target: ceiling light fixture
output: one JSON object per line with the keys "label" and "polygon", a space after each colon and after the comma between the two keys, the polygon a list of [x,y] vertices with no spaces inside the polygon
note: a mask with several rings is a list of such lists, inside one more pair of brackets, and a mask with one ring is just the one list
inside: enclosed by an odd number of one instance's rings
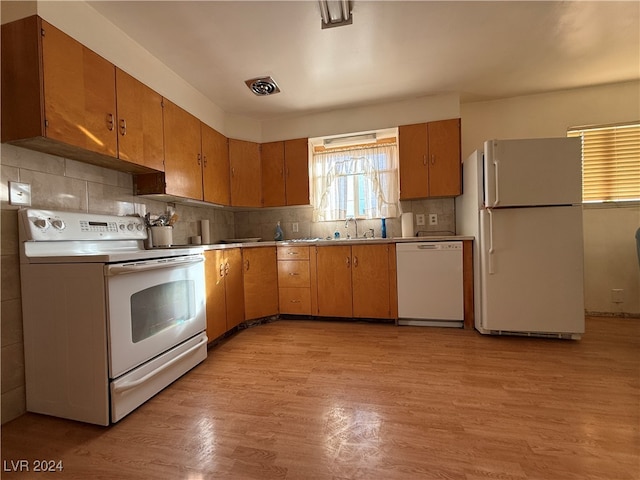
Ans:
{"label": "ceiling light fixture", "polygon": [[318,0],[321,13],[321,28],[323,29],[352,24],[352,2],[349,0]]}
{"label": "ceiling light fixture", "polygon": [[244,81],[248,87],[255,95],[260,96],[266,96],[281,92],[274,79],[269,76],[264,77],[260,77]]}

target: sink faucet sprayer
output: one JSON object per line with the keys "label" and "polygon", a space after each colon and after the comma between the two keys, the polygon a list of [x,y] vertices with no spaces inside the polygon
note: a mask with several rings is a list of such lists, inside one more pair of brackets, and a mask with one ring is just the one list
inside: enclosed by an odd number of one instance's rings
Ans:
{"label": "sink faucet sprayer", "polygon": [[[353,238],[358,238],[358,234],[357,219],[354,217],[347,217],[345,221],[345,226],[344,224],[345,229],[349,227],[348,226],[349,221],[353,220],[353,221],[355,225],[355,237]],[[347,238],[351,238],[349,234],[347,234]]]}

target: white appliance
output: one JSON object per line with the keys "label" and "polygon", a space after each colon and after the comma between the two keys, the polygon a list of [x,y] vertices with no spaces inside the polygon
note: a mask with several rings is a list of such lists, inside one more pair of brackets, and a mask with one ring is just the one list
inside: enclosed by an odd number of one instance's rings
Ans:
{"label": "white appliance", "polygon": [[27,410],[90,423],[105,425],[119,420],[206,358],[204,260],[201,248],[144,250],[143,245],[147,235],[142,218],[27,209],[19,212],[19,224]]}
{"label": "white appliance", "polygon": [[464,319],[463,275],[463,258],[462,241],[428,242],[419,242],[397,243],[396,248],[398,304],[398,325],[455,327],[462,328]]}
{"label": "white appliance", "polygon": [[579,138],[547,138],[549,139],[495,140],[485,142],[483,151],[476,151],[463,162],[463,195],[456,199],[456,225],[458,234],[474,236],[474,275],[475,327],[481,333],[543,336],[579,339],[584,332],[583,249],[581,166],[581,148]]}

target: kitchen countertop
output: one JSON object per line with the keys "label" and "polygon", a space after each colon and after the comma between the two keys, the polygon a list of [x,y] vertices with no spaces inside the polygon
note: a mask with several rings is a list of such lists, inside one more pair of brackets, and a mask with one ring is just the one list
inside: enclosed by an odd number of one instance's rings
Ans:
{"label": "kitchen countertop", "polygon": [[474,240],[474,236],[456,235],[439,235],[435,236],[404,237],[386,238],[367,238],[330,240],[320,239],[292,239],[281,241],[267,241],[236,243],[225,243],[204,245],[200,246],[205,250],[237,248],[246,248],[276,246],[319,246],[342,245],[365,244],[402,243],[412,242],[455,241]]}

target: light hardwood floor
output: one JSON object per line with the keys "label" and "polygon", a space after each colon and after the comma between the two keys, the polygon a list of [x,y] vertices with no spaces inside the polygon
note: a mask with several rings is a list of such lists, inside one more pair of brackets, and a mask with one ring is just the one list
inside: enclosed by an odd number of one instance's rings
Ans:
{"label": "light hardwood floor", "polygon": [[[482,336],[473,331],[357,323],[283,320],[244,330],[209,351],[207,360],[117,424],[104,428],[29,413],[2,427],[3,479],[63,478],[68,479],[165,479],[169,480],[240,479],[385,479],[526,479],[531,480],[640,479],[640,319],[588,318],[586,334],[581,341]],[[56,474],[10,473],[11,460],[63,460],[64,470]]]}

